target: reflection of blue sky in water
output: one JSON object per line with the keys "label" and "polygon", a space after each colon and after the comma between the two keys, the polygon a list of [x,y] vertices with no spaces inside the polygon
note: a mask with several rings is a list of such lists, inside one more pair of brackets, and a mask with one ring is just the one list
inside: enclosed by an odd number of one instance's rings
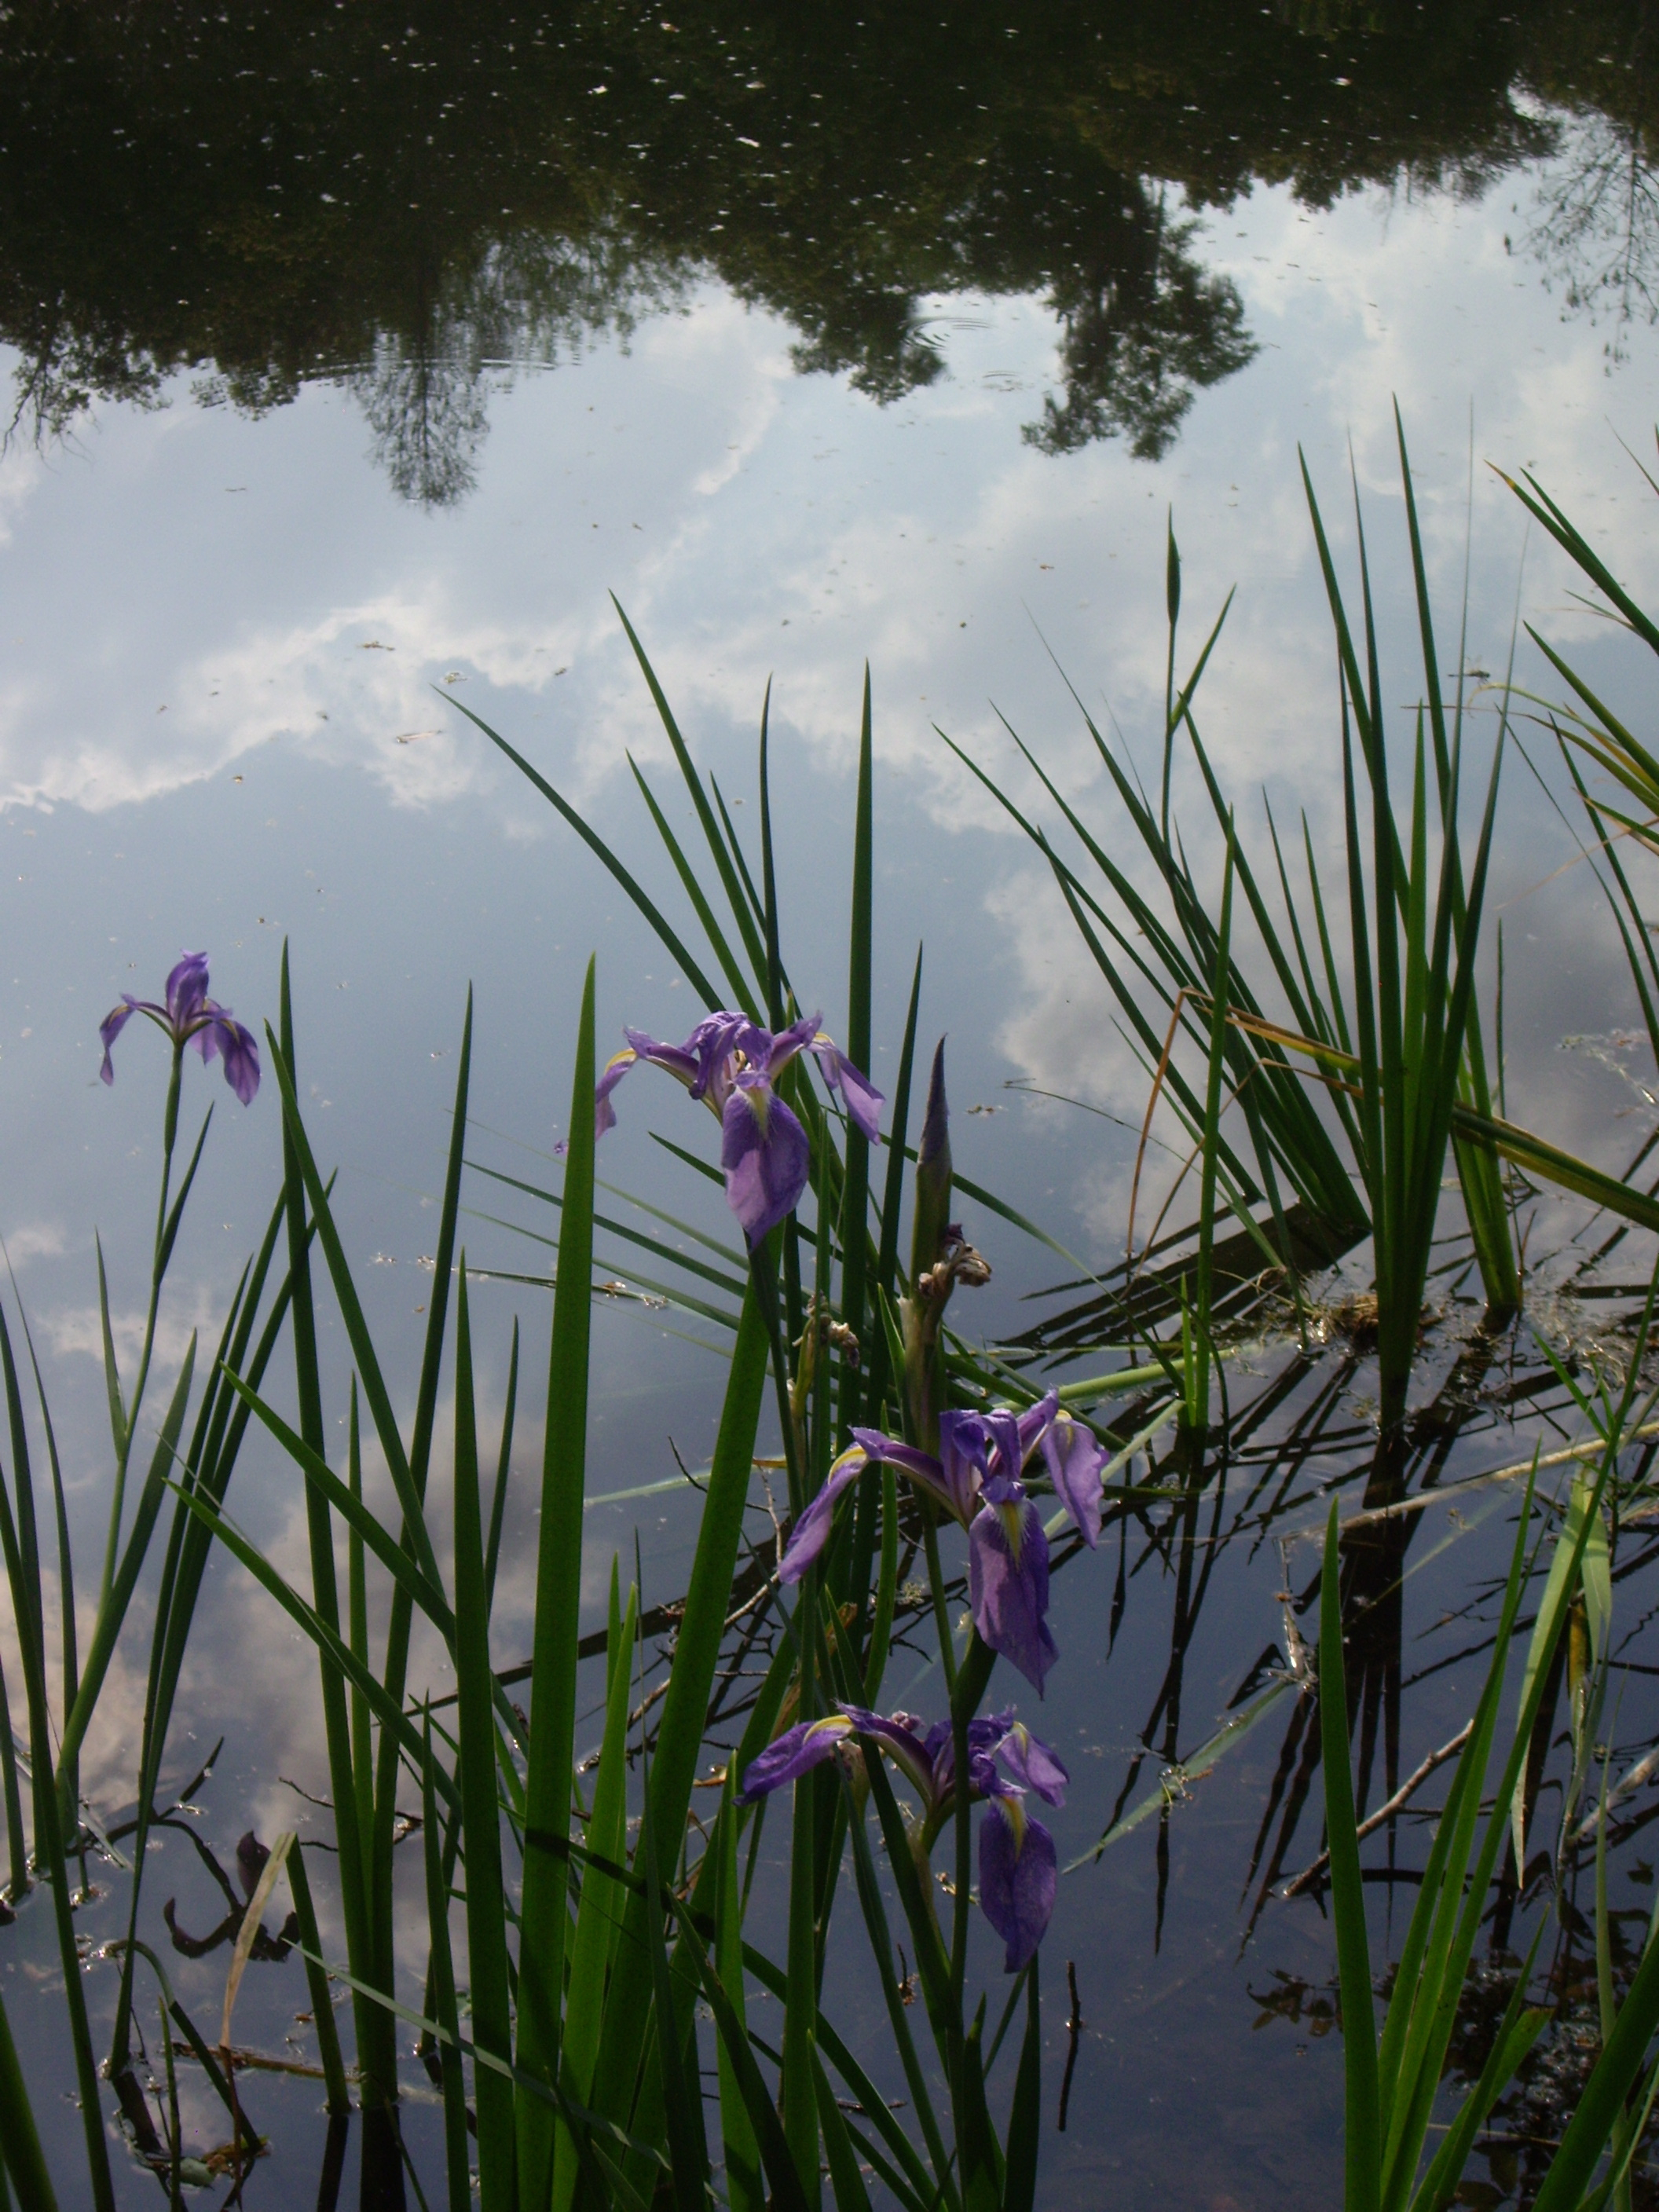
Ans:
{"label": "reflection of blue sky in water", "polygon": [[[153,989],[184,943],[210,950],[216,990],[255,1025],[273,1012],[279,939],[292,939],[305,1092],[379,1316],[413,1352],[459,1025],[467,979],[478,987],[477,1119],[538,1147],[558,1133],[582,962],[599,948],[603,1041],[626,1022],[682,1035],[698,1010],[597,866],[451,708],[453,697],[494,721],[586,806],[640,872],[663,879],[623,758],[631,748],[676,812],[664,744],[606,592],[628,606],[698,755],[751,819],[753,735],[769,672],[791,970],[841,1026],[852,770],[862,660],[872,662],[879,780],[878,1081],[890,1072],[915,941],[928,942],[924,1033],[950,1029],[957,1159],[1084,1253],[1103,1258],[1121,1239],[1132,1137],[999,1086],[1020,1077],[1138,1120],[1145,1093],[1097,981],[1033,857],[944,753],[932,724],[1006,767],[992,700],[1111,823],[1047,647],[1149,759],[1164,677],[1163,526],[1172,501],[1185,556],[1183,637],[1194,650],[1231,583],[1241,592],[1205,686],[1203,726],[1255,836],[1257,783],[1335,834],[1332,653],[1295,466],[1302,441],[1340,537],[1347,434],[1374,513],[1395,696],[1404,706],[1419,688],[1401,595],[1389,397],[1398,394],[1411,438],[1450,665],[1462,572],[1469,408],[1479,459],[1536,468],[1638,592],[1656,582],[1647,501],[1614,434],[1639,447],[1659,409],[1659,363],[1640,325],[1610,374],[1599,326],[1559,312],[1518,253],[1526,206],[1352,200],[1322,216],[1264,190],[1205,228],[1205,259],[1238,284],[1259,356],[1197,402],[1170,458],[1147,465],[1109,442],[1056,460],[1020,438],[1054,380],[1054,323],[1021,301],[934,303],[949,374],[887,409],[790,366],[791,332],[714,292],[605,349],[495,394],[471,497],[422,513],[389,489],[354,400],[321,386],[258,422],[189,404],[97,410],[70,447],[0,463],[0,883],[10,963],[0,987],[0,1130],[11,1167],[3,1224],[52,1359],[73,1467],[98,1468],[92,1224],[103,1226],[122,1313],[137,1310],[162,1066],[135,1036],[112,1094],[94,1085],[96,1021],[118,988]],[[1560,1139],[1611,1158],[1625,1146],[1617,1080],[1554,1042],[1626,1018],[1623,980],[1579,870],[1506,912],[1515,1113]],[[606,1312],[599,1334],[604,1399],[592,1485],[608,1490],[671,1472],[670,1431],[695,1462],[711,1410],[711,1364],[635,1316]],[[277,1175],[277,1114],[270,1089],[245,1117],[224,1095],[179,1268],[175,1310],[214,1327]],[[644,1089],[625,1097],[602,1171],[724,1233],[724,1210],[648,1140],[713,1141],[695,1110]],[[1508,492],[1477,470],[1471,660],[1502,671],[1513,607],[1522,520]],[[1516,763],[1493,898],[1514,900],[1564,859],[1562,836]],[[1523,609],[1601,669],[1620,665],[1534,544]],[[238,1686],[275,1768],[310,1708],[285,1692],[301,1656],[276,1640],[266,1679]],[[507,1317],[523,1312],[531,1417],[544,1322],[535,1293],[480,1292],[485,1355],[503,1368]],[[1012,1295],[1060,1271],[999,1234],[986,1325],[1012,1319]],[[247,1484],[240,1510],[298,1561],[301,1524]],[[470,1222],[475,1260],[537,1268],[538,1250]],[[503,1589],[509,1638],[528,1581]]]}

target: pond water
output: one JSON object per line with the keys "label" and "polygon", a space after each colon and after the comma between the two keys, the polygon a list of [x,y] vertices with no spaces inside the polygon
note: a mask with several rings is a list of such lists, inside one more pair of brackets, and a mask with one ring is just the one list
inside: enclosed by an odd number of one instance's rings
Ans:
{"label": "pond water", "polygon": [[[912,963],[925,943],[922,1031],[948,1034],[957,1164],[1038,1222],[1075,1260],[969,1218],[996,1268],[973,1319],[991,1337],[1027,1327],[1026,1294],[1112,1262],[1122,1250],[1146,1079],[1046,865],[941,740],[941,732],[1056,818],[1010,740],[1015,730],[1109,841],[1123,834],[1067,684],[1154,774],[1165,683],[1165,542],[1172,522],[1183,557],[1182,659],[1237,592],[1204,679],[1202,722],[1254,850],[1261,790],[1334,852],[1342,820],[1329,619],[1297,469],[1304,453],[1342,559],[1353,552],[1348,471],[1366,501],[1393,702],[1419,691],[1391,404],[1397,401],[1415,474],[1444,650],[1453,650],[1468,561],[1468,666],[1559,690],[1520,624],[1531,623],[1644,728],[1652,726],[1651,666],[1575,597],[1576,573],[1534,532],[1495,470],[1530,471],[1640,601],[1659,596],[1643,459],[1659,417],[1659,71],[1645,6],[812,12],[0,7],[0,351],[12,428],[0,457],[0,1218],[58,1422],[76,1547],[89,1555],[108,1500],[94,1228],[124,1361],[141,1331],[164,1079],[161,1046],[131,1029],[97,1082],[99,1018],[123,990],[150,995],[181,947],[206,945],[216,992],[257,1029],[289,945],[303,1096],[403,1404],[412,1403],[457,1047],[469,983],[476,994],[471,1157],[544,1185],[554,1174],[583,969],[598,955],[601,1049],[629,1023],[663,1036],[689,1030],[695,994],[611,879],[460,709],[506,735],[665,904],[677,897],[629,763],[680,828],[692,820],[638,664],[617,616],[632,621],[698,761],[754,821],[756,738],[769,678],[772,788],[787,941],[797,985],[841,1025],[860,685],[870,669],[876,762],[877,1081],[896,1060]],[[1065,1857],[1165,1775],[1169,1802],[1065,1882],[1046,1957],[1047,2136],[1040,2202],[1073,2181],[1219,2208],[1331,2197],[1339,2185],[1340,2044],[1328,1925],[1315,1899],[1267,1893],[1321,1840],[1292,1700],[1214,1765],[1193,1757],[1279,1647],[1279,1591],[1304,1592],[1319,1483],[1364,1482],[1364,1361],[1350,1376],[1337,1350],[1289,1374],[1282,1345],[1241,1358],[1226,1475],[1169,1520],[1071,1564],[1055,1583],[1062,1650],[1046,1716],[1077,1782],[1060,1838]],[[1512,757],[1490,904],[1501,916],[1512,1115],[1605,1166],[1621,1169],[1651,1123],[1650,1066],[1618,937],[1557,809],[1559,767],[1528,738],[1538,778]],[[201,1846],[234,1881],[245,1831],[326,1838],[322,1733],[306,1649],[228,1560],[210,1570],[166,1776],[179,1786],[224,1737],[191,1829],[167,1832],[147,1888],[198,1934],[227,1908]],[[1482,1658],[1471,1621],[1511,1525],[1507,1489],[1422,1518],[1415,1549],[1378,1567],[1368,1705],[1395,1780],[1464,1717]],[[637,1489],[706,1457],[722,1375],[685,1310],[643,1304],[639,1248],[603,1237],[590,1490]],[[186,1127],[217,1103],[175,1267],[151,1407],[196,1329],[215,1333],[282,1173],[275,1085],[245,1111],[199,1069],[186,1070]],[[1488,1346],[1454,1307],[1419,1384],[1423,1480],[1499,1467],[1572,1427],[1523,1328]],[[71,2070],[54,1995],[49,1912],[33,1900],[0,1933],[0,1976],[65,2174],[75,2171]],[[732,1242],[713,1194],[650,1139],[702,1139],[673,1097],[630,1086],[602,1174]],[[684,1490],[588,1516],[584,1599],[600,1620],[611,1553],[639,1535],[652,1600],[675,1594],[696,1535]],[[249,2097],[273,2147],[246,2202],[308,2202],[324,2160],[317,2084],[272,2074]],[[88,1746],[83,1785],[106,1820],[131,1792],[145,1690],[141,1619]],[[546,1208],[476,1176],[466,1187],[469,1258],[497,1276],[546,1272]],[[515,1312],[526,1344],[523,1437],[540,1409],[547,1301],[505,1279],[477,1291],[484,1404],[494,1409]],[[1618,1605],[1632,1670],[1618,1717],[1620,1766],[1657,1728],[1642,1670],[1653,1661],[1641,1536],[1620,1556]],[[299,1571],[305,1522],[291,1468],[250,1446],[233,1503],[242,1525]],[[533,1465],[522,1444],[497,1611],[497,1656],[522,1657],[533,1595]],[[1523,2194],[1560,2090],[1508,2112],[1468,2202]],[[238,2037],[270,2056],[307,1998],[297,1961],[254,1964],[238,2008]],[[226,1952],[168,1954],[181,1997],[216,2020]],[[826,2008],[880,2039],[873,1992],[849,1942]],[[410,2143],[439,2173],[437,2113],[411,2062]],[[119,1870],[81,1908],[90,1945],[125,1926]],[[1081,2027],[1063,2136],[1054,2128],[1074,1961]],[[1202,866],[1220,873],[1201,786],[1176,782]],[[1534,1259],[1583,1231],[1583,1215],[1540,1199]],[[1621,1831],[1615,1879],[1648,1882],[1639,1814]],[[346,1350],[329,1337],[331,1422],[344,1423]],[[402,1911],[419,1997],[420,1869]],[[200,2081],[184,2083],[187,2128],[214,2136]],[[88,1972],[95,2023],[113,2002],[114,1967]],[[1380,1883],[1376,1942],[1410,1889]]]}

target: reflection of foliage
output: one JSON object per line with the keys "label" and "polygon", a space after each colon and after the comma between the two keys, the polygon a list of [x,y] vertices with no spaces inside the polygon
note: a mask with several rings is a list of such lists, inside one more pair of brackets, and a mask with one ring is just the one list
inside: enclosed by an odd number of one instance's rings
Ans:
{"label": "reflection of foliage", "polygon": [[797,365],[841,374],[885,402],[940,374],[925,303],[970,289],[1044,297],[1061,320],[1061,383],[1029,434],[1051,452],[1116,434],[1143,454],[1165,451],[1194,393],[1249,358],[1238,295],[1198,262],[1192,215],[1228,205],[1256,180],[1287,185],[1311,205],[1374,183],[1474,191],[1553,139],[1522,94],[1627,119],[1651,93],[1644,60],[1626,68],[1638,0],[1551,0],[1521,12],[1500,0],[1238,9],[1227,0],[1131,0],[1109,12],[1065,0],[1014,27],[984,0],[938,18],[872,0],[856,22],[813,9],[750,14],[707,0],[676,27],[591,0],[527,20],[502,4],[250,0],[229,16],[173,0],[14,0],[0,15],[0,337],[20,350],[19,420],[56,435],[94,398],[151,398],[169,374],[193,369],[204,395],[258,411],[319,377],[345,380],[365,398],[386,465],[412,497],[456,497],[467,483],[496,364],[562,358],[709,276],[798,331]]}
{"label": "reflection of foliage", "polygon": [[474,459],[489,428],[483,380],[465,361],[422,349],[410,350],[394,336],[380,341],[373,367],[352,380],[374,435],[374,455],[399,495],[432,507],[454,504],[474,487]]}
{"label": "reflection of foliage", "polygon": [[1611,360],[1622,358],[1627,330],[1634,321],[1659,321],[1659,183],[1654,173],[1654,149],[1659,145],[1659,68],[1648,5],[1588,0],[1562,21],[1559,38],[1540,58],[1534,81],[1537,94],[1563,112],[1554,161],[1545,174],[1526,241],[1569,311],[1613,323],[1607,349]]}
{"label": "reflection of foliage", "polygon": [[1125,222],[1134,240],[1127,251],[1055,295],[1064,328],[1061,350],[1066,396],[1046,399],[1042,421],[1025,427],[1024,439],[1051,454],[1073,452],[1094,441],[1123,433],[1137,459],[1158,459],[1170,447],[1196,389],[1211,386],[1245,365],[1257,350],[1244,328],[1243,305],[1231,280],[1203,274],[1186,249],[1197,224],[1166,218],[1161,193],[1152,223]]}
{"label": "reflection of foliage", "polygon": [[1611,358],[1623,358],[1624,334],[1634,320],[1659,321],[1659,183],[1639,131],[1597,113],[1575,117],[1563,133],[1559,157],[1546,175],[1528,243],[1560,287],[1564,303],[1571,311],[1613,319],[1613,332],[1607,349]]}

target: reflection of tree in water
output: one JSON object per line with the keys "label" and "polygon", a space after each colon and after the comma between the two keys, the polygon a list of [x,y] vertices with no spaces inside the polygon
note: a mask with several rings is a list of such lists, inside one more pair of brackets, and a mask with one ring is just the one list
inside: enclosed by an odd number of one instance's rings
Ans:
{"label": "reflection of tree in water", "polygon": [[1125,218],[1115,241],[1120,251],[1072,272],[1053,297],[1064,331],[1060,348],[1064,397],[1045,398],[1042,420],[1024,428],[1025,441],[1052,454],[1072,453],[1097,440],[1123,434],[1136,459],[1158,459],[1169,450],[1195,394],[1245,366],[1258,349],[1245,327],[1243,302],[1231,279],[1206,273],[1187,249],[1198,223],[1167,214],[1163,191],[1153,197],[1140,180],[1125,180]]}
{"label": "reflection of tree in water", "polygon": [[1526,242],[1560,293],[1565,309],[1613,325],[1606,351],[1614,362],[1625,358],[1631,325],[1659,321],[1659,185],[1645,133],[1639,125],[1595,112],[1574,115],[1560,130],[1559,156],[1544,175]]}
{"label": "reflection of tree in water", "polygon": [[[933,381],[945,361],[927,327],[928,303],[966,294],[1043,301],[1060,323],[1060,382],[1027,437],[1054,454],[1115,435],[1145,457],[1167,452],[1196,392],[1234,373],[1252,354],[1237,289],[1202,267],[1194,219],[1231,207],[1259,180],[1317,207],[1370,185],[1474,194],[1547,147],[1551,113],[1639,120],[1656,100],[1638,33],[1650,0],[1442,0],[1239,9],[1228,0],[1125,0],[1109,11],[1062,0],[1018,26],[980,0],[945,21],[873,0],[854,22],[805,9],[760,16],[713,0],[679,25],[592,0],[529,17],[490,0],[459,10],[385,0],[246,0],[232,18],[176,0],[8,0],[0,27],[0,338],[21,356],[15,427],[54,438],[98,398],[150,403],[182,371],[202,398],[257,414],[319,380],[343,382],[362,399],[382,462],[405,496],[453,501],[471,483],[490,390],[521,363],[563,361],[707,280],[796,332],[796,367],[839,375],[883,404]],[[1558,228],[1580,270],[1618,193],[1602,149],[1650,138],[1596,139],[1587,121],[1579,198],[1564,204]],[[1649,282],[1646,229],[1617,267],[1627,302]]]}
{"label": "reflection of tree in water", "polygon": [[410,346],[393,334],[380,340],[373,366],[350,380],[374,434],[373,456],[400,496],[428,507],[454,505],[475,487],[476,458],[489,428],[485,378],[465,359]]}

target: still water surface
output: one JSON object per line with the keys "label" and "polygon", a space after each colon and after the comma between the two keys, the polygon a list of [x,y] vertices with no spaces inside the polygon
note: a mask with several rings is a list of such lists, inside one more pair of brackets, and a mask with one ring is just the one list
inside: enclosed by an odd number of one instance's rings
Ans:
{"label": "still water surface", "polygon": [[[1152,760],[1164,680],[1164,545],[1170,516],[1184,555],[1183,636],[1194,651],[1231,585],[1240,588],[1205,683],[1206,733],[1252,837],[1264,787],[1340,835],[1328,618],[1322,609],[1295,456],[1304,452],[1338,534],[1350,454],[1380,546],[1384,644],[1414,698],[1390,401],[1405,419],[1444,633],[1454,637],[1468,544],[1470,663],[1502,671],[1518,610],[1635,714],[1651,717],[1646,675],[1570,595],[1571,582],[1487,466],[1534,469],[1650,605],[1659,578],[1644,454],[1659,416],[1659,199],[1650,161],[1659,96],[1645,8],[1070,9],[760,19],[717,5],[679,19],[606,9],[14,6],[0,10],[0,341],[12,434],[0,457],[0,1216],[54,1400],[78,1534],[100,1523],[95,1223],[112,1266],[118,1345],[136,1350],[162,1083],[155,1040],[129,1032],[112,1091],[96,1083],[95,1026],[116,992],[152,993],[182,945],[206,945],[217,994],[257,1026],[291,945],[301,1055],[319,1152],[340,1167],[339,1205],[410,1394],[463,1000],[475,988],[475,1152],[545,1182],[590,950],[599,954],[600,1024],[680,1034],[699,1010],[592,859],[455,708],[500,728],[660,884],[629,755],[675,817],[673,766],[610,595],[642,636],[699,761],[752,814],[754,743],[770,680],[787,960],[842,1022],[852,782],[861,682],[871,667],[878,766],[876,1076],[896,1053],[914,946],[927,944],[924,1024],[949,1033],[956,1157],[1092,1267],[1121,1252],[1145,1079],[1031,849],[940,743],[939,727],[1012,778],[1018,766],[1001,714],[1109,831],[1112,817],[1061,671],[1103,724]],[[1340,2070],[1325,1923],[1312,1901],[1262,1900],[1319,1846],[1297,1728],[1281,1715],[1064,1885],[1046,1996],[1051,2121],[1067,2045],[1063,1963],[1075,1961],[1083,2022],[1066,2129],[1045,2151],[1048,2201],[1073,2184],[1220,2208],[1332,2197]],[[1044,1716],[1075,1777],[1062,1854],[1188,1759],[1283,1639],[1278,1591],[1305,1589],[1312,1556],[1267,1540],[1285,1426],[1332,1381],[1294,1383],[1188,1527],[1131,1533],[1056,1583],[1065,1664]],[[1504,921],[1511,1110],[1610,1165],[1624,1164],[1644,1112],[1626,1052],[1561,1051],[1633,1017],[1618,946],[1547,798],[1513,763],[1493,894]],[[313,1678],[305,1651],[232,1566],[215,1570],[188,1678],[171,1777],[224,1736],[195,1830],[232,1877],[246,1828],[327,1836]],[[590,1488],[635,1487],[696,1463],[718,1402],[719,1372],[684,1317],[614,1296],[595,1339],[600,1383]],[[1507,1525],[1427,1521],[1374,1679],[1391,1771],[1404,1773],[1463,1717],[1461,1619]],[[216,1325],[279,1171],[277,1112],[269,1088],[246,1114],[198,1070],[190,1112],[219,1100],[162,1351]],[[63,2158],[75,2154],[66,2052],[55,2043],[46,1917],[33,1907],[0,1938],[9,2006],[40,1981],[27,2057]],[[1451,1379],[1444,1474],[1522,1455],[1536,1431],[1498,1374],[1455,1368],[1453,1340],[1425,1384]],[[718,1202],[648,1140],[679,1103],[637,1088],[602,1170],[637,1194],[727,1233]],[[590,1514],[586,1590],[598,1618],[611,1551],[644,1542],[647,1583],[672,1594],[696,1532],[684,1497]],[[303,2202],[315,2188],[321,2129],[314,2084],[259,2084],[272,2145],[248,2201]],[[301,1502],[276,1462],[249,1451],[233,1503],[243,1525],[296,1570],[304,1556]],[[299,1965],[255,1966],[238,2012],[239,2036],[308,2058]],[[107,1815],[128,1799],[143,1663],[118,1680],[88,1751],[88,1793]],[[994,1225],[989,1334],[1029,1321],[1020,1296],[1074,1270]],[[478,1292],[487,1403],[498,1402],[514,1311],[533,1378],[545,1303],[533,1291]],[[534,1529],[527,1457],[500,1601],[499,1657],[522,1656]],[[187,1842],[170,1834],[151,1884],[199,1934],[225,1901]],[[506,1226],[466,1226],[474,1263],[535,1272],[546,1257]],[[181,1996],[215,2019],[225,1954],[171,1954]],[[1364,1467],[1364,1407],[1339,1401],[1325,1474]],[[1472,2203],[1512,2194],[1529,2154],[1500,2147]],[[836,1965],[849,2022],[870,2020],[850,1941]],[[84,1911],[89,1938],[116,1931],[120,1883]],[[1650,1728],[1639,1676],[1629,1677],[1619,1740]],[[479,1216],[536,1213],[476,1180]],[[436,2154],[435,2115],[411,2107],[410,2141]],[[1546,1206],[1540,1251],[1578,1225]]]}

